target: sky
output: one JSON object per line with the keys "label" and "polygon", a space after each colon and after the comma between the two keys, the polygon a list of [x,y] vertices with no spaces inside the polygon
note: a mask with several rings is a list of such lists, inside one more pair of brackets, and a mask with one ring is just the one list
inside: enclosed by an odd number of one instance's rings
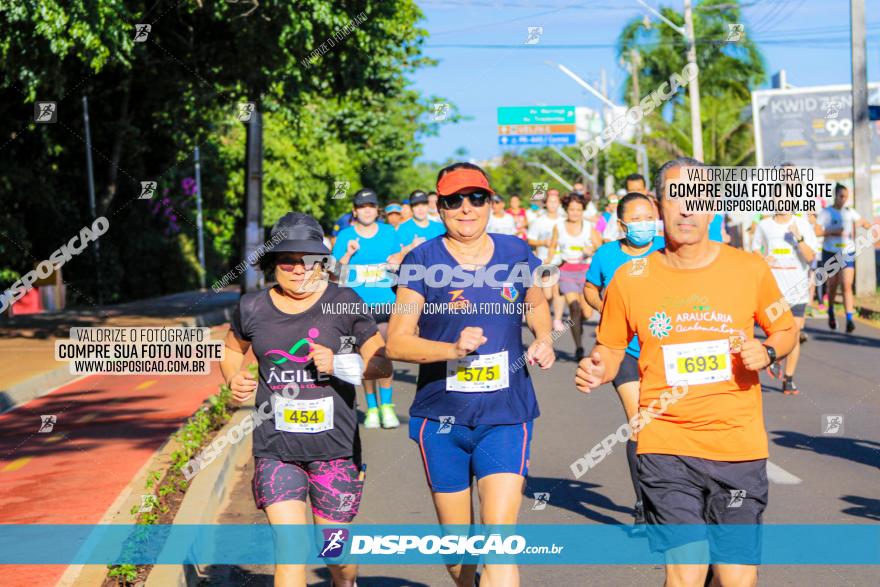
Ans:
{"label": "sky", "polygon": [[[605,68],[611,100],[623,103],[624,68],[619,65],[615,48],[618,35],[627,21],[648,13],[634,0],[416,0],[426,17],[418,24],[429,32],[423,53],[440,63],[420,70],[413,77],[414,86],[425,96],[434,96],[454,104],[466,121],[441,126],[438,137],[423,137],[422,161],[441,162],[463,147],[469,159],[482,160],[501,154],[497,132],[497,106],[565,105],[586,106],[599,110],[602,103],[547,61],[564,65],[595,86]],[[745,32],[756,41],[766,63],[768,76],[784,68],[789,83],[800,87],[851,83],[849,0],[742,0]],[[880,0],[866,0],[869,81],[880,81]],[[543,27],[543,34],[536,45],[525,45],[529,27]],[[644,0],[653,7],[668,6],[681,10],[684,0]],[[462,45],[502,45],[502,48],[471,48]],[[584,48],[557,47],[571,44],[588,45]]]}

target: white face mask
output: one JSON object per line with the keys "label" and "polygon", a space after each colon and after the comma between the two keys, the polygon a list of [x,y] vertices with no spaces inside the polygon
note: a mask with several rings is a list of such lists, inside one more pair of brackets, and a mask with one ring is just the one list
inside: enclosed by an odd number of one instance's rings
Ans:
{"label": "white face mask", "polygon": [[348,353],[344,354],[334,354],[333,361],[333,375],[338,378],[349,383],[356,386],[362,384],[362,377],[365,365],[361,355],[356,353]]}

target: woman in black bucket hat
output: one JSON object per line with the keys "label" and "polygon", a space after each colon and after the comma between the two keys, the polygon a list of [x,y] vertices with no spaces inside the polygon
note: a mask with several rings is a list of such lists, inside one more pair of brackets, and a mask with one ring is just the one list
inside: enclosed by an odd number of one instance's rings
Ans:
{"label": "woman in black bucket hat", "polygon": [[[373,319],[362,311],[362,301],[354,291],[329,282],[326,273],[331,257],[318,222],[310,216],[292,211],[281,218],[275,225],[258,267],[276,284],[260,291],[243,295],[233,315],[221,369],[236,402],[244,402],[256,392],[256,410],[252,425],[254,461],[253,493],[257,508],[265,510],[270,525],[297,525],[305,529],[307,522],[306,499],[308,494],[316,529],[350,523],[357,514],[363,489],[363,467],[359,442],[355,387],[363,380],[390,376],[391,364],[384,356],[384,342]],[[306,585],[305,564],[286,564],[298,543],[279,531],[275,536],[276,560],[275,585]],[[328,565],[335,586],[354,586],[358,568],[337,557],[338,564]],[[258,377],[242,368],[244,356],[251,349],[258,360]]]}

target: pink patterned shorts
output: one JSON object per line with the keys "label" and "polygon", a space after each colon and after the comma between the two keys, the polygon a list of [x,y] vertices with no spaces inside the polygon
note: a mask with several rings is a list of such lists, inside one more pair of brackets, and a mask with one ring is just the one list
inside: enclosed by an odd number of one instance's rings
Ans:
{"label": "pink patterned shorts", "polygon": [[363,482],[359,480],[359,470],[351,458],[343,458],[327,461],[289,462],[260,457],[255,457],[255,473],[251,484],[257,509],[264,509],[272,504],[288,500],[305,501],[308,493],[313,513],[327,520],[342,523],[350,523],[357,514],[363,490]]}

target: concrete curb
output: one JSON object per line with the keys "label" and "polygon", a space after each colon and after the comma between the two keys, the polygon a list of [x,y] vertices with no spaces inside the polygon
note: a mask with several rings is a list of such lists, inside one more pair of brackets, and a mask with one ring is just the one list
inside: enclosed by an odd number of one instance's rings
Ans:
{"label": "concrete curb", "polygon": [[[113,524],[130,525],[136,523],[135,516],[130,513],[133,506],[140,505],[142,492],[147,491],[145,486],[149,473],[156,470],[166,471],[171,466],[173,453],[182,446],[174,437],[186,424],[182,424],[180,429],[174,433],[159,447],[151,458],[146,462],[97,523],[102,524]],[[106,565],[70,565],[55,587],[94,587],[102,584],[106,578],[108,569]]]}
{"label": "concrete curb", "polygon": [[65,364],[50,371],[45,372],[14,385],[0,392],[0,413],[9,411],[33,399],[46,395],[55,389],[84,376],[69,373],[69,365]]}
{"label": "concrete curb", "polygon": [[[15,384],[4,390],[0,390],[0,413],[11,410],[33,399],[46,395],[56,388],[85,376],[70,373],[68,363],[49,371],[45,372],[19,383]],[[230,306],[193,316],[184,317],[177,321],[177,325],[191,327],[208,327],[220,325],[230,321],[234,307]]]}
{"label": "concrete curb", "polygon": [[[214,523],[232,487],[230,481],[233,477],[237,467],[244,465],[251,456],[251,436],[249,433],[243,440],[233,445],[228,445],[218,457],[203,469],[193,478],[179,509],[173,521],[173,525],[202,525]],[[199,565],[154,565],[148,577],[144,587],[194,587],[200,583],[204,575]],[[220,430],[215,438],[226,433],[254,411],[252,405],[238,410],[224,427]]]}

